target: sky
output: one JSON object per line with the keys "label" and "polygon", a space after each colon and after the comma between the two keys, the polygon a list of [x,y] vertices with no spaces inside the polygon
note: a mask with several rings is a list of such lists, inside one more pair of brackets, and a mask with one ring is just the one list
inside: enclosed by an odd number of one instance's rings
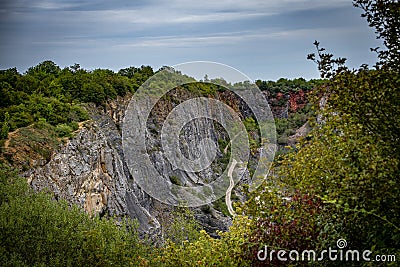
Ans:
{"label": "sky", "polygon": [[182,0],[78,0],[0,0],[0,69],[16,67],[21,73],[45,60],[51,60],[61,67],[68,67],[78,62],[85,69],[107,68],[115,71],[131,66],[151,65],[155,70],[163,66],[170,66],[192,61],[212,61],[230,66],[245,74],[252,80],[276,80],[282,77],[291,79],[302,77],[306,79],[319,78],[317,66],[306,58],[309,53],[315,52],[314,41],[318,40],[328,51],[339,57],[346,57],[349,67],[356,68],[364,63],[371,65],[376,62],[376,56],[369,48],[380,46],[380,42],[376,38],[373,29],[369,28],[365,19],[360,17],[361,10],[353,7],[351,0],[249,0],[245,1],[219,0],[186,1]]}

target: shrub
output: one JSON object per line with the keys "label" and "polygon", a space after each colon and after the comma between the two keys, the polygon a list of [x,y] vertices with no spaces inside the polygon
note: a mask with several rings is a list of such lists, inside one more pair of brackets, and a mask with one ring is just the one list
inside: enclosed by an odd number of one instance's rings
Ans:
{"label": "shrub", "polygon": [[160,250],[160,255],[149,262],[155,266],[249,266],[250,262],[243,256],[249,252],[247,248],[249,233],[250,219],[244,216],[238,215],[234,220],[229,232],[218,232],[221,238],[219,239],[215,239],[211,237],[203,230],[201,230],[199,238],[193,242],[185,241],[180,244],[170,242]]}
{"label": "shrub", "polygon": [[92,219],[76,206],[71,206],[64,201],[55,201],[52,195],[44,193],[34,193],[28,186],[25,180],[17,176],[15,172],[4,166],[0,166],[0,229],[0,266],[19,266],[23,265],[34,266],[126,266],[146,264],[145,256],[149,251],[148,247],[138,238],[136,223],[128,220],[123,220],[118,223],[122,226],[118,227],[113,219],[108,220],[97,218]]}
{"label": "shrub", "polygon": [[58,124],[55,128],[55,130],[58,136],[61,137],[72,137],[73,128],[66,124]]}

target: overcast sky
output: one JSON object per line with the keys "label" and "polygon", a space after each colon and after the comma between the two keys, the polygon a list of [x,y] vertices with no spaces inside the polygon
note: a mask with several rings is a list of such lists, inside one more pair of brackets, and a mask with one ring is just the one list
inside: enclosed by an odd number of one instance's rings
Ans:
{"label": "overcast sky", "polygon": [[379,46],[372,29],[368,27],[365,19],[360,17],[361,11],[353,7],[350,0],[253,0],[243,1],[221,0],[199,0],[195,1],[173,0],[166,1],[140,0],[75,0],[71,1],[57,0],[0,0],[0,70],[16,66],[20,72],[45,60],[52,60],[62,68],[78,62],[84,69],[107,68],[116,71],[122,68],[131,66],[150,65],[156,69],[166,65],[170,66],[190,61],[212,61],[222,63],[236,68],[254,80],[258,79],[275,80],[281,77],[292,78],[298,77],[311,78],[318,78],[317,67],[310,61],[306,60],[307,53],[314,52],[313,41],[317,40],[329,51],[339,56],[348,58],[348,62],[351,67],[356,67],[364,63],[374,64],[376,57],[368,48]]}

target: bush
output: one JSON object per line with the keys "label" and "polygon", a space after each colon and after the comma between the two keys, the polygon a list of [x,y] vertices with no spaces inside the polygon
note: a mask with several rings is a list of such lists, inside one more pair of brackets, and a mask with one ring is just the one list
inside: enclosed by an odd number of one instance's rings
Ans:
{"label": "bush", "polygon": [[164,225],[165,231],[165,235],[166,239],[178,245],[185,241],[190,242],[195,242],[199,237],[199,229],[200,227],[198,223],[195,219],[193,212],[186,207],[177,207],[172,213],[172,221],[168,225]]}
{"label": "bush", "polygon": [[7,139],[10,128],[9,123],[10,117],[7,111],[5,114],[4,122],[2,124],[0,132],[0,139]]}
{"label": "bush", "polygon": [[219,239],[215,239],[211,237],[203,230],[201,230],[199,238],[193,242],[185,241],[179,244],[171,242],[161,249],[159,256],[150,261],[151,264],[155,266],[250,266],[250,263],[245,256],[249,253],[248,247],[248,239],[250,231],[250,219],[244,216],[238,215],[234,220],[229,232],[218,232],[221,238]]}
{"label": "bush", "polygon": [[55,130],[58,136],[61,137],[72,137],[73,128],[66,124],[58,124],[55,128]]}
{"label": "bush", "polygon": [[80,99],[83,102],[92,102],[97,104],[101,104],[106,98],[105,92],[103,86],[94,82],[89,82],[91,83],[85,83],[82,87],[82,89]]}
{"label": "bush", "polygon": [[149,252],[148,247],[141,242],[137,236],[136,223],[124,220],[120,222],[121,226],[117,226],[115,221],[96,218],[92,219],[85,213],[75,206],[71,206],[64,201],[55,201],[50,194],[42,193],[34,193],[28,186],[25,180],[17,176],[15,172],[4,166],[0,166],[0,229],[0,266],[19,266],[23,265],[34,266],[109,266],[113,265],[122,266],[138,265],[146,263],[143,257]]}
{"label": "bush", "polygon": [[171,182],[171,183],[176,185],[181,186],[181,183],[178,177],[174,175],[171,175],[169,178]]}

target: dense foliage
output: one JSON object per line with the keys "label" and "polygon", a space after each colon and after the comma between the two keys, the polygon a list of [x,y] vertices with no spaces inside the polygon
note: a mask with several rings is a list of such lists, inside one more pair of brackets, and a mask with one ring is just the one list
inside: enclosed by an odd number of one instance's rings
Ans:
{"label": "dense foliage", "polygon": [[[400,261],[400,176],[400,100],[399,47],[400,43],[399,2],[394,0],[355,0],[354,5],[363,9],[370,26],[375,27],[378,38],[383,39],[386,50],[377,50],[380,62],[371,69],[364,65],[354,71],[346,67],[345,59],[335,57],[315,42],[317,53],[308,56],[316,62],[324,81],[307,82],[302,79],[291,81],[283,79],[276,82],[257,81],[258,86],[275,97],[300,90],[308,91],[315,85],[310,97],[315,112],[309,122],[313,128],[306,138],[295,146],[274,165],[270,179],[262,186],[248,195],[247,202],[235,208],[237,214],[229,231],[214,239],[203,231],[198,232],[191,213],[187,211],[178,212],[170,225],[165,227],[167,242],[150,252],[148,245],[139,240],[131,224],[120,223],[118,228],[113,220],[92,219],[64,202],[52,200],[51,195],[43,193],[34,194],[25,183],[6,167],[0,173],[0,222],[1,226],[0,259],[3,265],[104,265],[197,266],[254,266],[289,265],[354,266],[396,265],[396,262],[330,261],[326,256],[324,261],[279,261],[277,257],[261,261],[257,258],[259,251],[265,247],[276,250],[310,250],[321,251],[330,247],[337,248],[336,240],[347,239],[347,249],[372,251],[371,259],[378,255],[393,255]],[[117,74],[107,70],[83,71],[77,65],[61,71],[54,63],[44,62],[20,75],[13,69],[1,72],[1,134],[4,139],[8,131],[40,120],[55,127],[85,119],[80,103],[90,101],[102,104],[107,99],[133,91],[153,72],[148,67],[123,69]],[[285,124],[300,126],[305,119],[290,117],[277,121],[279,133],[288,135]],[[215,94],[215,87],[201,87],[206,93]],[[59,112],[65,115],[58,119]]]}
{"label": "dense foliage", "polygon": [[71,206],[65,201],[55,201],[50,194],[42,193],[35,193],[28,186],[25,180],[17,176],[16,173],[1,165],[0,177],[0,266],[109,266],[113,265],[124,266],[139,265],[146,261],[142,258],[150,252],[150,248],[138,238],[136,224],[129,221],[120,221],[118,227],[113,220],[102,220],[97,217],[91,218],[75,206]]}
{"label": "dense foliage", "polygon": [[[398,30],[400,26],[398,12],[400,8],[398,1],[355,1],[356,6],[363,6],[371,25],[376,27],[380,37],[390,36],[391,45],[387,45],[387,51],[379,54],[380,62],[373,70],[364,65],[359,70],[349,70],[345,64],[345,59],[335,58],[316,43],[317,55],[312,54],[308,57],[317,63],[322,76],[330,78],[314,92],[314,103],[317,114],[310,122],[315,126],[308,138],[296,146],[275,169],[277,177],[266,184],[266,188],[254,193],[245,207],[246,212],[254,218],[254,222],[251,241],[254,245],[253,256],[258,250],[260,244],[266,244],[272,248],[282,248],[287,251],[291,249],[314,249],[319,252],[330,247],[336,247],[336,240],[345,238],[348,242],[348,249],[371,250],[374,255],[396,255],[398,260],[400,251],[399,180],[400,153],[399,149],[400,133],[400,77],[397,67],[399,63],[396,54],[400,40]],[[323,265],[341,265],[344,263],[326,260]],[[386,22],[382,24],[370,21],[379,19]],[[360,262],[368,266],[371,262]],[[267,263],[257,262],[262,265]]]}
{"label": "dense foliage", "polygon": [[132,67],[125,69],[121,69],[118,73],[105,69],[97,69],[92,71],[82,70],[78,64],[62,69],[51,61],[45,61],[35,66],[30,68],[23,74],[18,73],[16,68],[9,69],[0,71],[0,117],[1,127],[0,139],[6,138],[8,132],[44,119],[51,125],[59,128],[59,134],[64,137],[72,132],[76,123],[88,119],[87,111],[82,107],[82,103],[91,102],[101,105],[107,100],[133,92],[146,80],[155,73],[150,66],[143,66],[139,68]]}
{"label": "dense foliage", "polygon": [[269,81],[257,80],[256,85],[263,91],[268,91],[272,96],[276,96],[276,94],[280,93],[284,94],[288,94],[291,92],[296,92],[300,90],[307,92],[311,90],[316,86],[323,83],[323,81],[319,79],[314,79],[307,81],[303,78],[299,78],[291,80],[289,79],[281,78],[276,81]]}

